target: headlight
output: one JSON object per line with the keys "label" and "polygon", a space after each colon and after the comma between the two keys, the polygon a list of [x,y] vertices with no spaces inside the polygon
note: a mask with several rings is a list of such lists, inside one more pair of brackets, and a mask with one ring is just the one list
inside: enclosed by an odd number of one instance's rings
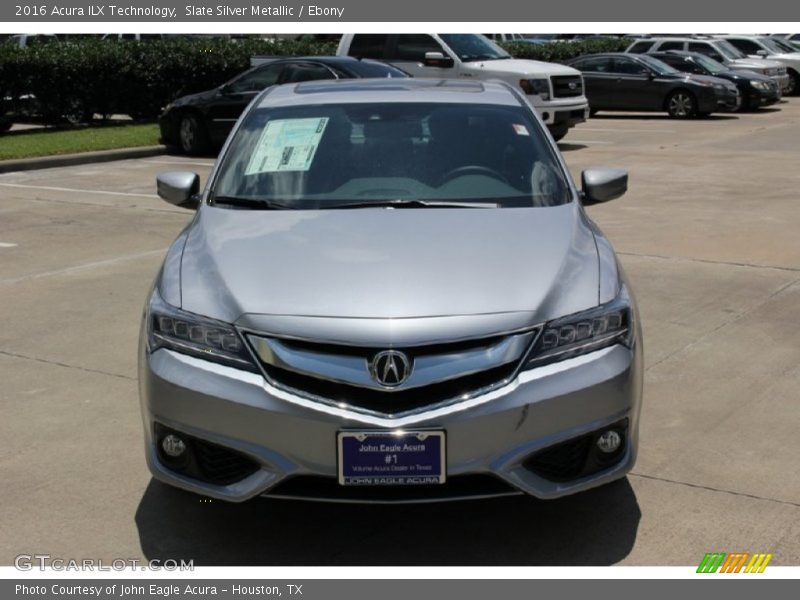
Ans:
{"label": "headlight", "polygon": [[550,96],[550,88],[548,79],[520,79],[520,88],[528,95],[539,95],[542,100],[548,100]]}
{"label": "headlight", "polygon": [[150,352],[166,347],[177,352],[192,355],[207,360],[255,372],[258,371],[241,337],[231,325],[184,311],[165,303],[156,288],[152,294],[147,312],[148,342]]}
{"label": "headlight", "polygon": [[547,323],[538,339],[525,367],[527,369],[570,358],[616,344],[620,344],[631,347],[633,340],[633,321],[630,298],[627,288],[623,285],[617,297],[610,302],[593,309],[558,319]]}
{"label": "headlight", "polygon": [[750,86],[755,89],[762,90],[766,90],[770,89],[770,85],[765,82],[757,80],[750,80]]}

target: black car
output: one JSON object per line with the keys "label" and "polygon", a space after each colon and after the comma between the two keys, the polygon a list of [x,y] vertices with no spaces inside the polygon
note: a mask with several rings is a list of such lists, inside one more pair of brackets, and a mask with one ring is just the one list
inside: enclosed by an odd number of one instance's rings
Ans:
{"label": "black car", "polygon": [[776,81],[769,77],[750,71],[734,71],[721,63],[701,53],[671,50],[671,51],[647,53],[650,55],[680,71],[701,75],[707,75],[725,79],[734,83],[739,90],[742,99],[741,106],[742,110],[751,110],[776,103],[781,97],[781,91]]}
{"label": "black car", "polygon": [[622,111],[666,111],[673,118],[687,118],[695,116],[704,116],[719,110],[735,110],[739,104],[739,93],[737,87],[729,81],[713,77],[684,73],[649,55],[617,53],[583,55],[566,63],[583,72],[586,95],[593,113],[601,110]]}
{"label": "black car", "polygon": [[162,142],[187,154],[198,154],[222,145],[240,115],[252,99],[265,88],[279,84],[317,80],[364,78],[405,78],[410,76],[400,69],[378,61],[364,60],[348,57],[332,57],[315,56],[278,59],[268,59],[224,84],[208,91],[181,97],[166,107],[159,120]]}

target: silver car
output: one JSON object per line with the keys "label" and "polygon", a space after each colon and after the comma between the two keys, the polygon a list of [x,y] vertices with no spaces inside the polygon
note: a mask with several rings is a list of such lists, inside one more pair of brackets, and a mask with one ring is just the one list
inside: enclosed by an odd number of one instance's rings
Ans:
{"label": "silver car", "polygon": [[625,171],[600,167],[585,171],[578,191],[546,127],[519,92],[503,83],[411,79],[310,82],[270,88],[254,99],[233,130],[202,192],[196,173],[169,172],[158,175],[158,194],[171,203],[196,209],[196,215],[168,251],[147,302],[141,331],[139,380],[148,465],[156,479],[200,494],[236,502],[257,496],[367,502],[418,502],[524,494],[551,499],[623,478],[635,462],[642,386],[642,345],[639,320],[630,289],[609,242],[587,216],[583,205],[617,198],[628,188]]}

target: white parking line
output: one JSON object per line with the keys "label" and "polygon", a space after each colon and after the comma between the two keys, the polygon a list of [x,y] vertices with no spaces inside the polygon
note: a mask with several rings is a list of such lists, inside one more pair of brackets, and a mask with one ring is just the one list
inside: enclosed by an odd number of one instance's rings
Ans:
{"label": "white parking line", "polygon": [[613,145],[616,143],[611,141],[589,140],[578,140],[570,138],[567,138],[562,141],[558,143],[571,144],[569,143],[578,144],[583,144],[590,145],[594,144],[603,145]]}
{"label": "white parking line", "polygon": [[638,129],[616,128],[597,128],[579,127],[575,130],[580,131],[605,132],[613,133],[618,132],[645,133],[673,133],[675,129]]}
{"label": "white parking line", "polygon": [[94,261],[60,269],[30,274],[14,278],[6,279],[0,279],[0,284],[12,284],[40,278],[77,272],[110,265],[131,260],[157,255],[162,255],[166,252],[166,248],[153,250],[127,255],[99,261]]}
{"label": "white parking line", "polygon": [[0,248],[8,248],[15,247],[19,244],[13,243],[0,242]]}
{"label": "white parking line", "polygon": [[153,198],[159,198],[154,194],[149,194],[100,190],[81,189],[49,186],[42,186],[8,183],[0,183],[0,186],[4,187],[30,189],[52,191],[69,192],[89,194],[96,194],[122,196]]}

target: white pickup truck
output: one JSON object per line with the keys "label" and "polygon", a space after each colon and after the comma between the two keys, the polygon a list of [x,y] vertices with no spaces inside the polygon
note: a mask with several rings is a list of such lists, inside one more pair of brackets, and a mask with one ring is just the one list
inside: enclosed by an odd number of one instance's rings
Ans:
{"label": "white pickup truck", "polygon": [[393,64],[415,77],[440,78],[467,78],[481,80],[502,80],[522,90],[532,106],[536,109],[556,140],[565,136],[570,127],[586,120],[589,115],[589,105],[584,93],[582,74],[573,68],[557,64],[524,59],[515,59],[486,37],[478,34],[344,34],[337,50],[337,55],[381,60]]}

